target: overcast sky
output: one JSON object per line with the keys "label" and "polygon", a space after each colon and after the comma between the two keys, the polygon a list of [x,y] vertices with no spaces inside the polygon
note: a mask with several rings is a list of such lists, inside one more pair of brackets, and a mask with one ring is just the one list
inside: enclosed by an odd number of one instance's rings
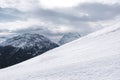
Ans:
{"label": "overcast sky", "polygon": [[120,0],[0,0],[0,36],[5,35],[18,34],[31,32],[29,33],[40,33],[45,35],[49,37],[53,40],[58,41],[61,36],[66,33],[71,32],[78,32],[82,35],[86,35],[87,34],[95,31],[100,29],[104,27],[108,27],[117,23],[120,21]]}

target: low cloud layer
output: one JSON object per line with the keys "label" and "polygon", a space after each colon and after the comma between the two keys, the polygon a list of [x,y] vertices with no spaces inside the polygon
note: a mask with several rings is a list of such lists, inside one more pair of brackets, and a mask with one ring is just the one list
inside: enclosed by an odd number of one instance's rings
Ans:
{"label": "low cloud layer", "polygon": [[[33,0],[28,1],[26,0],[23,6],[21,8],[20,6],[24,1],[19,5],[15,5],[15,4],[19,4],[11,2],[14,6],[9,5],[9,6],[4,5],[0,6],[0,33],[7,32],[19,34],[24,33],[38,33],[43,34],[47,36],[56,41],[58,41],[60,37],[64,34],[68,32],[78,32],[82,35],[85,35],[89,33],[100,29],[106,26],[107,25],[109,25],[117,20],[119,20],[120,16],[120,4],[118,3],[111,4],[107,4],[99,2],[95,2],[89,3],[89,2],[78,4],[74,6],[65,8],[53,8],[51,9],[42,7],[38,1],[39,0],[37,0],[32,3]],[[6,1],[6,5],[7,4],[7,0],[4,1]],[[9,3],[10,1],[10,0],[8,1]],[[25,4],[26,2],[26,6]]]}
{"label": "low cloud layer", "polygon": [[10,22],[18,20],[22,20],[24,17],[23,18],[23,13],[20,11],[16,9],[12,8],[0,8],[0,22]]}

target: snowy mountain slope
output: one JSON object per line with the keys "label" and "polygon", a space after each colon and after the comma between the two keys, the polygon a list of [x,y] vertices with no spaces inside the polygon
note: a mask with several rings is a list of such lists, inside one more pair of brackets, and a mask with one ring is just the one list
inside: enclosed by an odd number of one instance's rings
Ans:
{"label": "snowy mountain slope", "polygon": [[[19,47],[24,48],[33,46],[37,44],[37,46],[42,47],[42,45],[44,45],[49,46],[51,42],[52,44],[53,42],[49,40],[49,39],[42,35],[36,34],[24,33],[26,34],[19,35],[12,38],[8,39],[4,42],[3,41],[1,45],[0,43],[1,46],[11,45],[15,47]],[[39,44],[38,45],[38,43],[39,43]]]}
{"label": "snowy mountain slope", "polygon": [[75,32],[73,33],[68,33],[66,34],[60,39],[59,44],[62,45],[66,43],[70,42],[77,39],[81,37],[81,35],[79,33]]}
{"label": "snowy mountain slope", "polygon": [[37,57],[27,61],[11,67],[4,69],[0,70],[0,80],[8,80],[120,80],[120,36],[120,26],[118,25],[114,25],[116,26],[109,27],[99,31],[91,34],[87,36],[72,42],[66,44],[60,47],[45,53]]}
{"label": "snowy mountain slope", "polygon": [[26,33],[28,34],[24,34],[16,36],[12,38],[10,38],[0,44],[0,68],[4,68],[10,66],[21,62],[34,57],[39,55],[51,49],[58,47],[59,46],[55,43],[49,40],[49,39],[42,35],[36,34],[30,34]]}

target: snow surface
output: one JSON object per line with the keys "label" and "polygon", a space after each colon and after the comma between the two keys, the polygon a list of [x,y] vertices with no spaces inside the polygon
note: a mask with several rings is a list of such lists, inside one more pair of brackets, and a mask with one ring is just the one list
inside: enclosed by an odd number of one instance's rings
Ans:
{"label": "snow surface", "polygon": [[0,80],[120,80],[120,26],[116,24],[115,26],[109,27],[91,34],[82,38],[66,44],[62,46],[47,52],[44,54],[37,57],[24,62],[11,67],[9,67],[5,69],[1,69],[0,72]]}

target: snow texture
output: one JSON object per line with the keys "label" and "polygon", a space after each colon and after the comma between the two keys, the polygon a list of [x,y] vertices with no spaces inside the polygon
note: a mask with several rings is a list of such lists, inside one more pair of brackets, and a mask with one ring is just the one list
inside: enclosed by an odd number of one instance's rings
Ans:
{"label": "snow texture", "polygon": [[47,52],[37,57],[24,62],[8,68],[0,70],[0,80],[44,80],[120,80],[120,28],[119,24],[116,24],[116,25],[104,29],[91,34],[82,38],[69,43],[57,48]]}

